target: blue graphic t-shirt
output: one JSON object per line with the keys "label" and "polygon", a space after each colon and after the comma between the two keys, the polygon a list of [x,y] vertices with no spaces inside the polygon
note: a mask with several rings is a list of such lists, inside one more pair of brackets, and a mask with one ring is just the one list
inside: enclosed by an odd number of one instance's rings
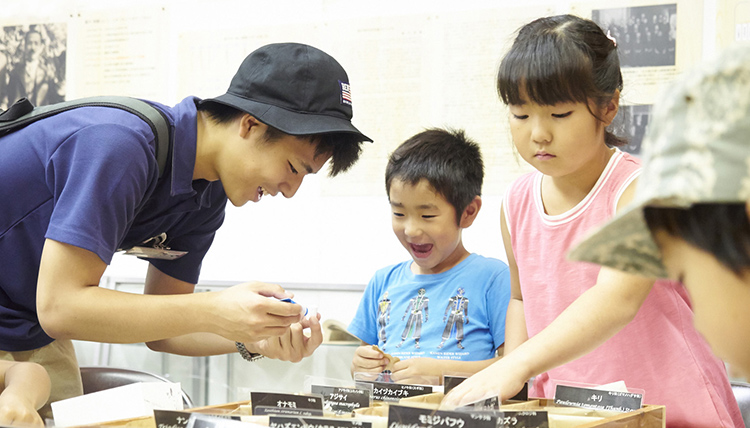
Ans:
{"label": "blue graphic t-shirt", "polygon": [[467,361],[487,360],[494,357],[496,349],[504,343],[505,319],[510,296],[510,280],[508,266],[500,260],[472,254],[447,272],[436,274],[415,274],[410,271],[411,260],[378,270],[368,284],[357,312],[348,330],[364,342],[377,345],[386,352],[401,359],[421,357]]}

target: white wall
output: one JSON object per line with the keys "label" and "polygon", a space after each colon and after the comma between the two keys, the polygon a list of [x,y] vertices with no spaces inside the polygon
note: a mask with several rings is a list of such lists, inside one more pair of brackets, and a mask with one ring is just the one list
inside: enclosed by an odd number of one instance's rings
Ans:
{"label": "white wall", "polygon": [[[228,207],[226,221],[203,265],[202,281],[239,281],[258,280],[292,284],[351,284],[364,286],[377,268],[403,260],[407,255],[390,231],[390,217],[382,179],[387,154],[410,135],[432,125],[463,128],[482,145],[487,169],[483,208],[476,223],[464,233],[467,249],[505,260],[499,229],[499,212],[502,193],[513,178],[529,169],[513,155],[502,108],[496,97],[493,76],[498,62],[515,29],[532,18],[549,14],[574,12],[585,16],[591,9],[650,5],[643,1],[582,2],[485,0],[469,1],[362,1],[324,0],[260,2],[241,0],[199,1],[161,0],[98,1],[4,0],[0,26],[65,21],[68,29],[68,98],[113,93],[150,98],[171,104],[190,94],[208,98],[223,93],[242,58],[257,46],[274,41],[295,41],[313,44],[331,53],[346,67],[353,87],[355,124],[376,142],[366,145],[361,161],[344,177],[309,177],[293,200],[267,198],[241,208]],[[731,0],[678,0],[658,3],[677,3],[681,23],[678,38],[678,63],[666,73],[650,70],[651,83],[644,87],[642,74],[626,74],[625,103],[652,103],[655,88],[726,43],[726,36],[717,37],[717,29],[736,24],[731,11],[743,2]],[[116,277],[143,277],[146,263],[117,255],[105,275]],[[115,55],[130,64],[128,79],[117,81],[106,73]],[[351,310],[326,315],[348,321]],[[322,294],[325,301],[338,299],[335,294]]]}

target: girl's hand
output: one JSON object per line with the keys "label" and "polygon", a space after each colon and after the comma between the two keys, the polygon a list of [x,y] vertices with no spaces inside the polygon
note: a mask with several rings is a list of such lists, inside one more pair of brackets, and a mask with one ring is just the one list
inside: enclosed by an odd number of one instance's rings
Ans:
{"label": "girl's hand", "polygon": [[514,396],[521,390],[528,379],[513,368],[512,364],[507,364],[505,359],[500,359],[495,363],[486,368],[467,379],[450,391],[444,398],[441,405],[450,408],[466,405],[481,400],[496,396],[502,401],[506,400]]}
{"label": "girl's hand", "polygon": [[361,373],[370,373],[376,375],[383,371],[389,362],[388,358],[384,357],[382,353],[376,350],[370,345],[362,345],[356,349],[352,362],[351,369],[352,374]]}
{"label": "girl's hand", "polygon": [[432,358],[412,358],[407,360],[402,360],[394,364],[391,379],[397,383],[412,384],[440,385],[443,373],[440,361]]}

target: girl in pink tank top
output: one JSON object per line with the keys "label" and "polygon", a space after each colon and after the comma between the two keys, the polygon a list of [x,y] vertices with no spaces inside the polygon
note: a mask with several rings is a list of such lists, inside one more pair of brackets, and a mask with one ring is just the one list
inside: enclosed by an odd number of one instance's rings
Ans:
{"label": "girl in pink tank top", "polygon": [[501,215],[502,233],[511,272],[512,297],[507,312],[505,357],[456,387],[445,399],[445,404],[466,404],[494,394],[506,400],[518,392],[529,378],[535,377],[529,396],[553,398],[557,382],[596,385],[622,381],[630,388],[644,391],[644,403],[666,405],[667,426],[728,427],[744,425],[722,362],[712,355],[710,349],[692,325],[692,310],[686,293],[680,283],[650,280],[588,263],[567,261],[565,255],[571,247],[630,202],[640,168],[639,160],[615,148],[626,143],[606,129],[617,115],[622,81],[616,43],[592,21],[569,15],[541,18],[522,27],[510,51],[504,57],[498,73],[498,92],[510,111],[509,121],[514,144],[520,156],[537,170],[516,180],[506,194]]}

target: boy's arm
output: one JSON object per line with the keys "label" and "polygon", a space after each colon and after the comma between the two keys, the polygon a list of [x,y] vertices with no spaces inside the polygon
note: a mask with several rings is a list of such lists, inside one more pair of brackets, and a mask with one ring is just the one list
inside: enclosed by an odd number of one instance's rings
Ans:
{"label": "boy's arm", "polygon": [[[244,283],[219,292],[171,295],[143,295],[106,289],[97,286],[107,265],[95,254],[87,250],[48,239],[43,250],[37,289],[37,310],[41,325],[51,337],[115,343],[151,342],[196,333],[213,333],[226,339],[223,343],[237,341],[250,343],[288,333],[290,326],[301,319],[300,306],[266,298],[270,296],[281,298],[289,297],[279,285],[259,283]],[[221,351],[227,352],[229,348],[221,347]],[[193,289],[183,286],[184,291]]]}
{"label": "boy's arm", "polygon": [[50,391],[50,379],[45,369],[39,364],[28,362],[0,361],[0,383],[4,386],[0,394],[0,425],[26,425],[45,426],[37,410],[45,404],[49,397]]}
{"label": "boy's arm", "polygon": [[506,221],[504,206],[501,206],[501,229],[502,237],[508,261],[508,265],[510,273],[511,294],[506,316],[506,322],[504,354],[506,355],[519,346],[528,339],[528,335],[525,320],[523,301],[518,272],[518,269],[512,249],[511,240]]}

